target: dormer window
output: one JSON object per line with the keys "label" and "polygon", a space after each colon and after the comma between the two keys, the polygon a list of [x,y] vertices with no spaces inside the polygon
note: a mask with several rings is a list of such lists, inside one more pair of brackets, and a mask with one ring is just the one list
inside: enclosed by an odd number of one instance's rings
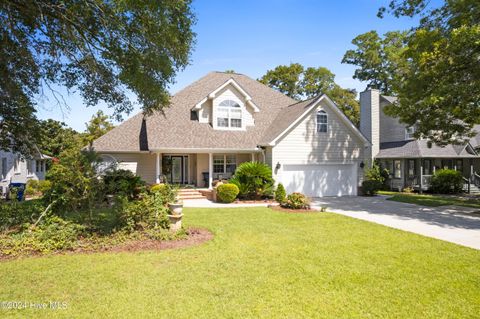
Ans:
{"label": "dormer window", "polygon": [[318,133],[326,133],[328,129],[328,117],[326,112],[322,110],[321,110],[317,112],[316,117],[316,129]]}
{"label": "dormer window", "polygon": [[411,126],[413,127],[406,127],[405,132],[405,139],[408,140],[414,139],[415,127]]}
{"label": "dormer window", "polygon": [[217,127],[228,128],[242,128],[242,110],[239,104],[232,100],[223,100],[219,105],[216,111],[217,117]]}

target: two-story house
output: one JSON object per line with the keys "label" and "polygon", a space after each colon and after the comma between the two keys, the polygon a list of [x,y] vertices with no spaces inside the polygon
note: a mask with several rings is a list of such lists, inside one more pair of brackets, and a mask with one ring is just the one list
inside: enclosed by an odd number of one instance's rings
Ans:
{"label": "two-story house", "polygon": [[47,168],[47,161],[51,159],[50,157],[39,152],[31,159],[21,157],[20,155],[9,151],[4,151],[0,150],[0,197],[4,197],[10,183],[27,183],[27,181],[31,179],[36,180],[44,180]]}
{"label": "two-story house", "polygon": [[[397,119],[384,114],[384,107],[395,102],[396,98],[382,95],[378,90],[371,89],[360,93],[361,114],[360,129],[363,134],[371,143],[366,152],[366,162],[377,159],[383,168],[387,168],[390,173],[389,183],[391,188],[400,190],[406,187],[411,187],[417,190],[428,190],[432,173],[441,168],[450,168],[461,172],[466,181],[474,181],[476,174],[480,168],[480,158],[476,151],[480,141],[480,133],[464,145],[449,145],[442,147],[432,145],[423,139],[414,139],[413,135],[415,128],[404,125]],[[476,127],[476,131],[480,132],[480,127]]]}
{"label": "two-story house", "polygon": [[356,195],[363,175],[364,148],[370,143],[326,95],[299,102],[274,90],[245,75],[219,72],[211,72],[172,96],[168,107],[147,117],[140,113],[134,116],[93,142],[93,148],[104,156],[105,161],[116,163],[117,167],[131,170],[149,183],[157,183],[165,179],[171,183],[191,185],[202,188],[210,188],[214,179],[229,179],[240,163],[247,161],[259,161],[267,163],[272,169],[275,181],[283,184],[288,192],[301,192],[309,196],[333,196]]}

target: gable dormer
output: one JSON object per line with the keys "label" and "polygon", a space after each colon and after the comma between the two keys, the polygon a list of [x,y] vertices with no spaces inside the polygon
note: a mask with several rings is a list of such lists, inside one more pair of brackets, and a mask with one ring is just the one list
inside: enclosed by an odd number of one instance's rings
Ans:
{"label": "gable dormer", "polygon": [[192,110],[198,113],[197,119],[201,123],[210,124],[214,129],[221,130],[245,130],[250,126],[254,126],[254,113],[260,112],[258,108],[252,100],[249,94],[233,79],[229,80],[212,92],[195,106]]}

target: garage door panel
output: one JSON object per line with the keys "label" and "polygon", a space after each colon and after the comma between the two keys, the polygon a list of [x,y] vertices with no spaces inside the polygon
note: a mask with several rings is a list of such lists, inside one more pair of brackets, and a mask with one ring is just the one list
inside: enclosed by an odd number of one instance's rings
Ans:
{"label": "garage door panel", "polygon": [[333,196],[356,195],[356,189],[357,173],[353,164],[341,164],[339,165],[285,165],[283,169],[281,180],[288,193],[296,192],[300,192],[312,197]]}

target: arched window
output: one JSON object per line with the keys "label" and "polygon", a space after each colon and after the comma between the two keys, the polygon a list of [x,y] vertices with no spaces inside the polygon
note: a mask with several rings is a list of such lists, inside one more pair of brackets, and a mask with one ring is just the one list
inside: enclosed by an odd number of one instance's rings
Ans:
{"label": "arched window", "polygon": [[316,117],[316,126],[317,132],[322,133],[326,133],[328,129],[328,117],[326,112],[322,110],[321,110],[317,112]]}
{"label": "arched window", "polygon": [[221,127],[242,128],[242,111],[240,105],[236,102],[232,100],[223,100],[219,105],[217,109],[217,127]]}

